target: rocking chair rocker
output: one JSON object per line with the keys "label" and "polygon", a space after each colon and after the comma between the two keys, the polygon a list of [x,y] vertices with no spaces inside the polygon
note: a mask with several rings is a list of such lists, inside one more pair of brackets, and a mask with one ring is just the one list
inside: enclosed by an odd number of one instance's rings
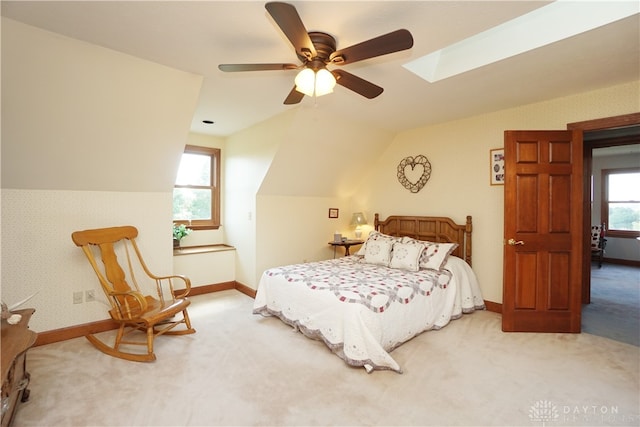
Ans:
{"label": "rocking chair rocker", "polygon": [[[191,334],[195,332],[191,325],[187,311],[190,301],[186,298],[190,291],[191,286],[189,278],[177,275],[161,277],[150,273],[141,255],[135,239],[139,232],[134,226],[123,226],[72,232],[72,241],[82,249],[94,270],[111,307],[109,313],[112,319],[120,325],[114,343],[111,347],[92,334],[85,336],[97,349],[111,356],[133,361],[148,362],[156,359],[153,349],[154,338],[162,334],[173,335]],[[154,280],[157,296],[143,295],[134,275],[134,271],[142,272],[146,280]],[[120,344],[146,345],[146,354],[125,352],[120,350]],[[126,335],[138,331],[145,331],[147,340],[128,341],[122,340]],[[118,262],[117,253],[126,255],[127,273]],[[185,289],[180,289],[178,295],[174,289],[174,282],[184,284]],[[171,329],[183,323],[187,328],[175,331]],[[96,258],[98,254],[104,267],[99,266]],[[182,316],[175,318],[182,311]]]}

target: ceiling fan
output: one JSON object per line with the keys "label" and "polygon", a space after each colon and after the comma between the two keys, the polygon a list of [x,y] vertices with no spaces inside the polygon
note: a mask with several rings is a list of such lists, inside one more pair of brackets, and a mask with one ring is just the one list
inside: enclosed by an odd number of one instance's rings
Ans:
{"label": "ceiling fan", "polygon": [[327,33],[319,32],[308,32],[294,6],[284,2],[268,2],[265,8],[292,44],[302,65],[287,63],[234,64],[220,64],[219,69],[224,72],[283,70],[303,69],[296,77],[296,84],[285,100],[283,104],[295,104],[301,102],[305,94],[319,96],[332,92],[333,87],[336,83],[369,99],[375,98],[383,92],[383,88],[343,70],[327,70],[326,65],[344,65],[367,59],[408,49],[413,46],[413,38],[409,30],[403,29],[388,33],[337,51],[335,38]]}

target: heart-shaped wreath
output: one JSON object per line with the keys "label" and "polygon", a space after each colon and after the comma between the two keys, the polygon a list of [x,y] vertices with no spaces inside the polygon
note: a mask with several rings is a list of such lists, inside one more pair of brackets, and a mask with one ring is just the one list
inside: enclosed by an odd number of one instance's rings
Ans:
{"label": "heart-shaped wreath", "polygon": [[[411,156],[404,158],[399,164],[397,168],[397,176],[400,183],[406,188],[413,193],[416,193],[421,190],[430,178],[431,170],[431,165],[427,158],[422,155],[415,156],[415,158]],[[410,171],[407,170],[409,166],[412,167]],[[421,174],[419,169],[422,169]]]}

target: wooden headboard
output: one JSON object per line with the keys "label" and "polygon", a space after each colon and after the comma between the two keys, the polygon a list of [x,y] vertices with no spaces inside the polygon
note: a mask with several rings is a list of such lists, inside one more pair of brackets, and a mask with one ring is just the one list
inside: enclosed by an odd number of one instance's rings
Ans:
{"label": "wooden headboard", "polygon": [[406,236],[420,240],[435,242],[458,243],[458,246],[452,254],[464,260],[471,266],[472,264],[472,216],[466,216],[466,224],[456,224],[452,219],[445,217],[407,216],[389,216],[386,220],[380,221],[378,213],[375,213],[374,228],[382,233],[393,236]]}

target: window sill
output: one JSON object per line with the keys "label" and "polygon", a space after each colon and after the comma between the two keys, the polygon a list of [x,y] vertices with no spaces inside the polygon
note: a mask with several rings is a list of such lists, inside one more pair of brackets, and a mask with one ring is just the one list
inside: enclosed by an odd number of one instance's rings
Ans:
{"label": "window sill", "polygon": [[639,237],[640,237],[640,233],[636,231],[626,231],[614,230],[606,230],[606,233],[605,238],[611,237],[614,238],[626,238],[633,239]]}
{"label": "window sill", "polygon": [[178,249],[173,249],[173,255],[178,256],[195,254],[204,253],[217,252],[230,251],[235,250],[235,247],[223,244],[217,244],[215,245],[209,245],[186,247],[182,247]]}

